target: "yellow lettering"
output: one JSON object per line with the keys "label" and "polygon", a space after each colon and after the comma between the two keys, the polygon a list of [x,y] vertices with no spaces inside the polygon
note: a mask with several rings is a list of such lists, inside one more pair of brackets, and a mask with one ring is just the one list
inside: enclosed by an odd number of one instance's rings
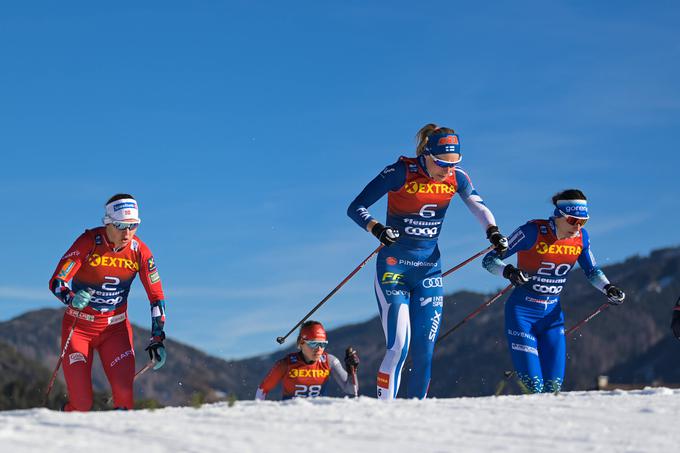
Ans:
{"label": "yellow lettering", "polygon": [[566,245],[561,245],[553,244],[549,246],[544,242],[539,242],[536,246],[536,252],[539,254],[544,254],[548,253],[553,254],[557,254],[572,255],[576,256],[580,255],[582,251],[582,247],[578,246]]}

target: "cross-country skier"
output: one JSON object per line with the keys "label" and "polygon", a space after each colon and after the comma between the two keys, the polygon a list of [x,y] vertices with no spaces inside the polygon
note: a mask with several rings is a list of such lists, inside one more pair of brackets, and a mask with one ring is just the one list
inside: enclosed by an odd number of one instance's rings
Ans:
{"label": "cross-country skier", "polygon": [[344,361],[347,371],[342,366],[339,359],[333,355],[324,351],[328,343],[326,332],[321,323],[314,321],[307,321],[301,327],[297,340],[298,352],[292,353],[277,361],[259,386],[256,393],[256,399],[263,400],[281,381],[283,393],[282,400],[300,397],[311,397],[324,396],[326,392],[326,385],[331,375],[343,391],[348,394],[356,394],[358,387],[356,376],[356,371],[359,364],[359,358],[357,352],[352,348],[347,348]]}
{"label": "cross-country skier", "polygon": [[[458,134],[449,128],[427,123],[417,134],[416,157],[400,157],[397,162],[388,166],[370,182],[348,207],[347,215],[362,228],[376,236],[385,246],[378,255],[375,291],[386,342],[386,353],[380,365],[377,380],[377,396],[382,399],[396,399],[400,383],[400,374],[410,347],[413,364],[408,381],[407,397],[426,398],[430,381],[432,356],[441,321],[443,302],[443,288],[440,257],[437,242],[450,201],[456,193],[481,224],[490,242],[503,252],[507,247],[507,240],[499,231],[493,215],[475,189],[467,173],[457,165],[462,158]],[[367,209],[386,194],[388,195],[386,225],[380,224]]]}
{"label": "cross-country skier", "polygon": [[156,363],[153,369],[158,369],[165,363],[166,355],[164,344],[165,301],[159,274],[151,250],[135,234],[140,223],[137,201],[130,194],[117,194],[107,201],[103,220],[104,226],[84,231],[61,259],[49,283],[50,290],[67,306],[62,323],[62,350],[73,326],[73,331],[63,362],[64,375],[66,380],[69,400],[63,409],[67,411],[89,411],[92,405],[91,369],[94,350],[97,350],[112,390],[114,407],[121,409],[133,409],[133,381],[135,370],[135,358],[131,327],[127,315],[127,299],[133,279],[138,273],[151,303],[152,335],[147,350]]}
{"label": "cross-country skier", "polygon": [[[493,251],[484,256],[483,265],[489,272],[507,278],[515,287],[505,305],[505,327],[509,350],[517,375],[530,392],[559,392],[564,378],[566,348],[565,343],[564,316],[558,299],[567,279],[567,275],[578,261],[590,283],[607,296],[609,302],[614,305],[623,303],[625,296],[624,292],[610,283],[596,263],[590,248],[590,237],[584,226],[589,217],[586,197],[580,190],[570,189],[554,195],[552,199],[554,206],[553,216],[546,220],[532,220],[515,230],[509,238],[509,249],[505,256]],[[517,253],[517,267],[501,261]]]}

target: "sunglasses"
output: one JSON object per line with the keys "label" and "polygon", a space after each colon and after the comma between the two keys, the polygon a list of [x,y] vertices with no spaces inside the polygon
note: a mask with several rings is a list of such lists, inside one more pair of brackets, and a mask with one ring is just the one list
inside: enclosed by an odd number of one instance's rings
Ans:
{"label": "sunglasses", "polygon": [[312,349],[322,348],[326,348],[328,344],[328,341],[314,341],[306,340],[305,343]]}
{"label": "sunglasses", "polygon": [[139,225],[139,223],[117,222],[112,222],[112,225],[117,229],[122,231],[127,230],[131,230],[136,229]]}
{"label": "sunglasses", "polygon": [[435,164],[440,167],[445,168],[452,168],[462,160],[462,156],[460,154],[456,153],[454,153],[458,156],[456,160],[452,162],[452,161],[443,160],[438,158],[431,154],[430,155],[430,156]]}
{"label": "sunglasses", "polygon": [[582,227],[587,223],[588,219],[589,218],[581,218],[567,215],[562,211],[560,209],[560,212],[564,217],[566,221],[569,225],[577,225]]}

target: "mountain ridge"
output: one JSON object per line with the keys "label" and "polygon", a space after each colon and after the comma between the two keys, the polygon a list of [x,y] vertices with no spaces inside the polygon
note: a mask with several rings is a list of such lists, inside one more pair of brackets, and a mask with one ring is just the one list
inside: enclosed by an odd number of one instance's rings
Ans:
{"label": "mountain ridge", "polygon": [[[567,343],[567,366],[564,390],[593,389],[598,375],[608,374],[613,382],[642,384],[656,382],[680,382],[680,373],[666,363],[680,356],[680,342],[673,338],[669,327],[672,307],[680,291],[680,246],[654,250],[647,257],[635,256],[603,268],[609,279],[627,292],[627,299],[623,305],[609,308],[583,326]],[[199,401],[220,400],[230,395],[239,399],[252,399],[258,384],[276,360],[294,349],[293,345],[285,351],[270,352],[244,359],[226,360],[207,354],[194,347],[169,339],[166,343],[170,359],[161,370],[147,373],[136,382],[136,397],[154,399],[165,405],[187,405]],[[503,371],[511,369],[503,327],[503,309],[505,295],[436,346],[429,396],[442,397],[491,395],[503,378]],[[0,341],[12,347],[24,358],[51,370],[59,355],[62,309],[43,309],[26,313],[0,324]],[[375,395],[375,376],[384,352],[384,339],[380,322],[377,316],[368,320],[329,330],[329,352],[343,358],[345,348],[350,344],[359,351],[361,362],[358,372],[361,395]],[[561,298],[567,328],[574,325],[606,301],[605,297],[591,286],[579,270],[571,275]],[[440,332],[444,333],[492,295],[460,291],[445,296],[443,320]],[[145,345],[150,335],[148,330],[133,325],[138,370],[146,361]],[[93,382],[95,390],[107,392],[109,388],[99,363],[93,363]],[[329,396],[341,396],[332,382],[329,387]],[[401,390],[405,389],[408,372],[404,370]],[[518,387],[509,386],[509,392],[519,393]],[[499,278],[499,288],[506,283]],[[277,398],[279,389],[270,396]]]}

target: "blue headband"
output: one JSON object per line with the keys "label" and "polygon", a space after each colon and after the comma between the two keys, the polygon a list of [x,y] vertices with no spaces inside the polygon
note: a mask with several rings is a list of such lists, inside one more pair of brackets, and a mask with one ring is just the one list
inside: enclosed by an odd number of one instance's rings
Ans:
{"label": "blue headband", "polygon": [[461,149],[458,134],[453,134],[441,133],[430,135],[424,148],[427,154],[436,155],[451,153],[461,154]]}
{"label": "blue headband", "polygon": [[555,217],[569,216],[574,217],[585,219],[589,218],[588,212],[587,201],[585,200],[557,200],[554,212]]}

